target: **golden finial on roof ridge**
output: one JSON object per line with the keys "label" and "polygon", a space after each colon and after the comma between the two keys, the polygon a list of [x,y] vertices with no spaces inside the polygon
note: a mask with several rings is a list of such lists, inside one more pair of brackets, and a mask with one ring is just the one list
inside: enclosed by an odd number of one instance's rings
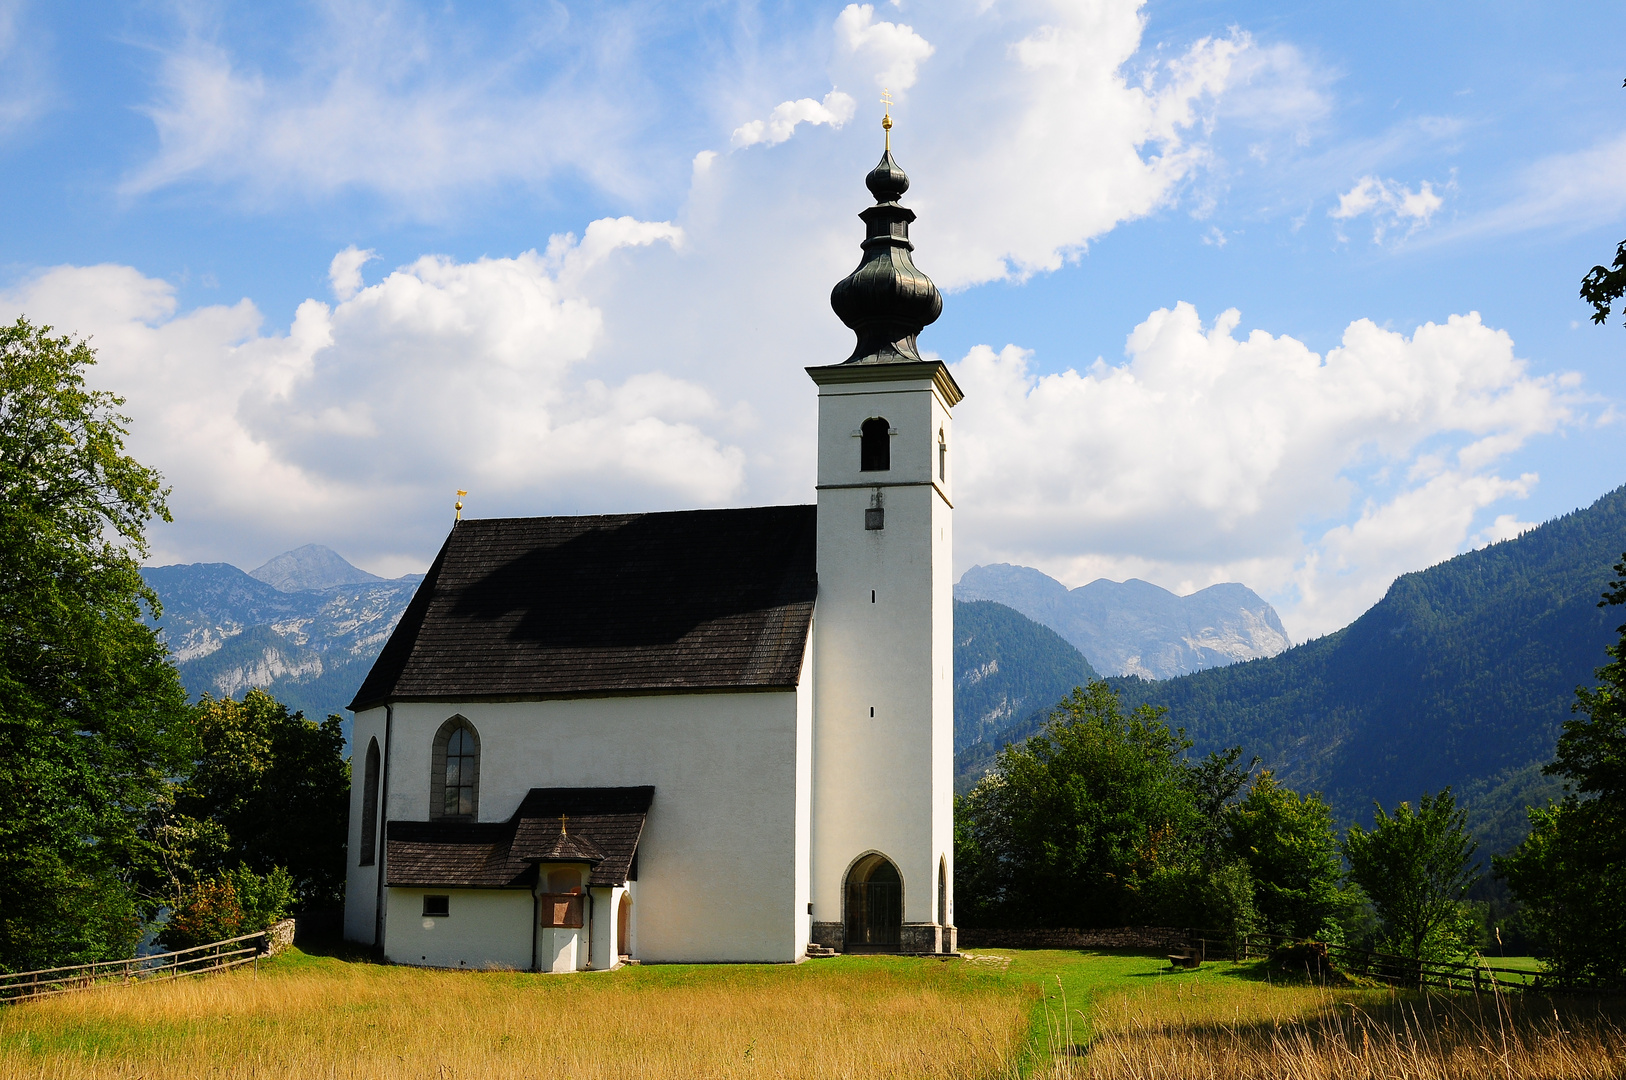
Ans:
{"label": "golden finial on roof ridge", "polygon": [[889,153],[890,145],[890,131],[893,125],[890,115],[890,108],[893,104],[888,87],[883,89],[882,101],[884,108],[884,113],[881,125],[885,133],[885,148]]}
{"label": "golden finial on roof ridge", "polygon": [[561,814],[561,836],[564,836],[568,835],[566,826],[567,818],[565,814]]}
{"label": "golden finial on roof ridge", "polygon": [[469,493],[465,490],[460,489],[456,491],[457,500],[454,504],[454,522],[461,520],[461,512],[463,508],[462,497]]}

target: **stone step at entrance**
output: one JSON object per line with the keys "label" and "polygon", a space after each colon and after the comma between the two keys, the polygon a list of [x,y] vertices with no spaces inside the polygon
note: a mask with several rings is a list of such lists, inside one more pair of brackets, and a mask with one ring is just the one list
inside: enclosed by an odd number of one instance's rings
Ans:
{"label": "stone step at entrance", "polygon": [[825,958],[837,956],[839,954],[832,948],[815,943],[809,943],[806,950],[806,956],[811,959],[816,958]]}

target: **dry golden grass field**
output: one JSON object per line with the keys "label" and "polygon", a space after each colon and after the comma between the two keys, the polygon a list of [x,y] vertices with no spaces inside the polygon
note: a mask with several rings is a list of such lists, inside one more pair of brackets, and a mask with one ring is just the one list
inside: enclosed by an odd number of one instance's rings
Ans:
{"label": "dry golden grass field", "polygon": [[110,987],[0,1009],[0,1076],[41,1078],[610,1077],[914,1078],[919,1077],[1256,1077],[1557,1078],[1626,1076],[1626,1034],[1610,1005],[1513,999],[1402,995],[1378,988],[1325,988],[1272,984],[1258,965],[1211,964],[1196,972],[1172,972],[1157,958],[1122,954],[1008,951],[967,961],[848,956],[787,967],[713,966],[638,967],[573,976],[431,971],[307,955],[294,950],[258,968],[168,983]]}

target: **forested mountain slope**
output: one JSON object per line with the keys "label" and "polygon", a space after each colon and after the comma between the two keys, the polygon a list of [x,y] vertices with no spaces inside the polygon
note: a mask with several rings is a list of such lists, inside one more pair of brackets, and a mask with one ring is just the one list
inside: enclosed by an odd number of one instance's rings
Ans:
{"label": "forested mountain slope", "polygon": [[[1373,799],[1389,806],[1452,785],[1470,811],[1472,826],[1489,853],[1510,848],[1525,832],[1524,806],[1557,791],[1557,783],[1540,775],[1580,684],[1589,684],[1626,612],[1596,607],[1614,563],[1626,549],[1626,487],[1518,537],[1398,578],[1381,601],[1345,629],[1270,657],[1157,682],[1131,678],[1112,680],[1129,705],[1145,702],[1168,707],[1170,725],[1185,727],[1201,752],[1240,744],[1299,790],[1322,790],[1343,822],[1369,819]],[[956,786],[964,790],[992,759],[979,749],[961,753]],[[1036,730],[1043,715],[1029,715],[986,741],[990,746],[1020,740]]]}
{"label": "forested mountain slope", "polygon": [[1001,604],[990,601],[954,602],[955,744],[956,754],[1034,713],[1051,707],[1074,687],[1096,679],[1096,673],[1080,652],[1054,631]]}
{"label": "forested mountain slope", "polygon": [[1521,833],[1523,800],[1553,790],[1536,771],[1550,756],[1579,684],[1590,683],[1623,614],[1596,604],[1626,543],[1626,487],[1521,536],[1398,578],[1383,599],[1347,628],[1273,657],[1157,683],[1124,680],[1126,699],[1161,704],[1206,749],[1238,744],[1260,755],[1296,788],[1322,790],[1342,816],[1367,818],[1372,799],[1387,805],[1453,784],[1473,809],[1480,834],[1492,845],[1507,828]]}

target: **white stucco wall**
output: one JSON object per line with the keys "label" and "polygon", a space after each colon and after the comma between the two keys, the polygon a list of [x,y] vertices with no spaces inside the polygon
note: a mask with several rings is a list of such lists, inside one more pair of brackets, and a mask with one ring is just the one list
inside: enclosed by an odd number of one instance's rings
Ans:
{"label": "white stucco wall", "polygon": [[374,864],[370,866],[359,866],[364,808],[364,768],[367,748],[371,739],[377,738],[381,754],[380,795],[382,800],[382,762],[385,745],[385,710],[381,707],[357,712],[352,727],[351,790],[344,920],[344,938],[349,941],[370,945],[375,942],[377,873],[383,862],[383,843],[382,812],[377,817]]}
{"label": "white stucco wall", "polygon": [[[954,444],[949,408],[928,379],[820,385],[818,561],[819,591],[815,636],[815,718],[812,889],[815,921],[841,921],[845,873],[856,858],[872,850],[894,860],[904,880],[904,922],[936,922],[938,863],[952,856],[952,491]],[[890,470],[861,473],[859,428],[869,417],[884,417],[893,429]],[[886,516],[883,530],[864,529],[864,509],[873,505],[878,490]],[[938,478],[938,431],[949,445],[947,476]]]}
{"label": "white stucco wall", "polygon": [[[803,789],[811,775],[812,711],[810,678],[795,691],[652,696],[530,702],[398,703],[394,706],[388,813],[390,820],[428,819],[429,765],[433,734],[450,715],[461,714],[475,726],[481,741],[480,821],[507,821],[531,787],[655,786],[655,797],[639,848],[635,909],[637,958],[643,961],[795,961],[804,954],[808,938],[808,857],[811,799]],[[346,930],[366,924],[368,876],[352,866]],[[521,950],[527,958],[531,949],[528,907]],[[392,924],[401,911],[392,900],[385,911]],[[396,949],[393,931],[386,931],[389,948]]]}
{"label": "white stucco wall", "polygon": [[[502,968],[528,970],[532,964],[532,922],[535,910],[534,895],[528,890],[415,889],[387,888],[385,958],[395,963],[471,969]],[[427,893],[449,897],[448,917],[434,918],[423,916],[423,898]]]}

